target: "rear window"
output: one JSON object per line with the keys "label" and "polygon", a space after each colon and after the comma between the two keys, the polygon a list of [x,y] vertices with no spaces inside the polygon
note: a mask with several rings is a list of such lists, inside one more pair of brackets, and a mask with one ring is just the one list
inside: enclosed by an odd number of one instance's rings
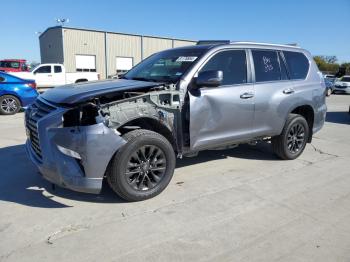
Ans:
{"label": "rear window", "polygon": [[54,66],[54,73],[61,73],[62,71],[62,67],[60,66]]}
{"label": "rear window", "polygon": [[255,76],[256,82],[261,82],[272,81],[281,80],[281,74],[278,56],[276,51],[254,50],[252,50],[253,60],[254,60]]}
{"label": "rear window", "polygon": [[309,62],[305,55],[299,52],[283,51],[284,56],[288,67],[290,78],[291,79],[305,79],[308,73],[309,69]]}

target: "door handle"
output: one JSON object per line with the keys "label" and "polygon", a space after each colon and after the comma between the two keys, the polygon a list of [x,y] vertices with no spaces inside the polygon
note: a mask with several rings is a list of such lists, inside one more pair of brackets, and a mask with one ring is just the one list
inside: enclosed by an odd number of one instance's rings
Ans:
{"label": "door handle", "polygon": [[52,77],[52,75],[48,75],[48,77]]}
{"label": "door handle", "polygon": [[252,93],[247,92],[240,95],[241,100],[242,99],[246,99],[254,97],[254,94]]}
{"label": "door handle", "polygon": [[287,94],[291,94],[295,92],[293,88],[289,88],[282,91],[284,92],[282,93]]}

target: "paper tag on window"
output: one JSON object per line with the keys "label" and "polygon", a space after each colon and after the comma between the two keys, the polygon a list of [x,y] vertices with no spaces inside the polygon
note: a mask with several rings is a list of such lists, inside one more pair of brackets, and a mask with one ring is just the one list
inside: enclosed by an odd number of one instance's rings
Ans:
{"label": "paper tag on window", "polygon": [[198,58],[195,56],[181,56],[175,61],[178,62],[192,62],[196,60]]}

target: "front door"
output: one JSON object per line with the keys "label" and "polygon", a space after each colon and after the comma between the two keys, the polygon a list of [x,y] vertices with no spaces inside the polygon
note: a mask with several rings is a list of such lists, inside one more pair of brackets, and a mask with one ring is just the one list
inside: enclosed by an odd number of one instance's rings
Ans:
{"label": "front door", "polygon": [[223,80],[221,86],[217,87],[204,87],[197,90],[189,90],[190,106],[190,142],[191,150],[195,151],[214,147],[223,146],[250,138],[254,114],[254,86],[249,80],[247,66],[248,62],[246,50],[228,50],[218,52],[211,57],[199,71],[219,70],[223,72]]}
{"label": "front door", "polygon": [[53,86],[53,80],[52,69],[51,65],[43,65],[41,66],[40,66],[32,72],[35,76],[35,80],[38,87],[46,87]]}

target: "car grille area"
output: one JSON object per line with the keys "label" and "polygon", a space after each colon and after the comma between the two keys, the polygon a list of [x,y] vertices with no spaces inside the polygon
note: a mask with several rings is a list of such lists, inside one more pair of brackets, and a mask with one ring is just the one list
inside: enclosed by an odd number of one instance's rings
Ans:
{"label": "car grille area", "polygon": [[50,113],[56,109],[57,108],[53,106],[40,99],[36,99],[36,100],[26,111],[25,124],[26,122],[27,134],[28,138],[30,141],[31,146],[37,157],[41,160],[42,158],[42,152],[41,150],[39,137],[37,124],[39,120]]}

